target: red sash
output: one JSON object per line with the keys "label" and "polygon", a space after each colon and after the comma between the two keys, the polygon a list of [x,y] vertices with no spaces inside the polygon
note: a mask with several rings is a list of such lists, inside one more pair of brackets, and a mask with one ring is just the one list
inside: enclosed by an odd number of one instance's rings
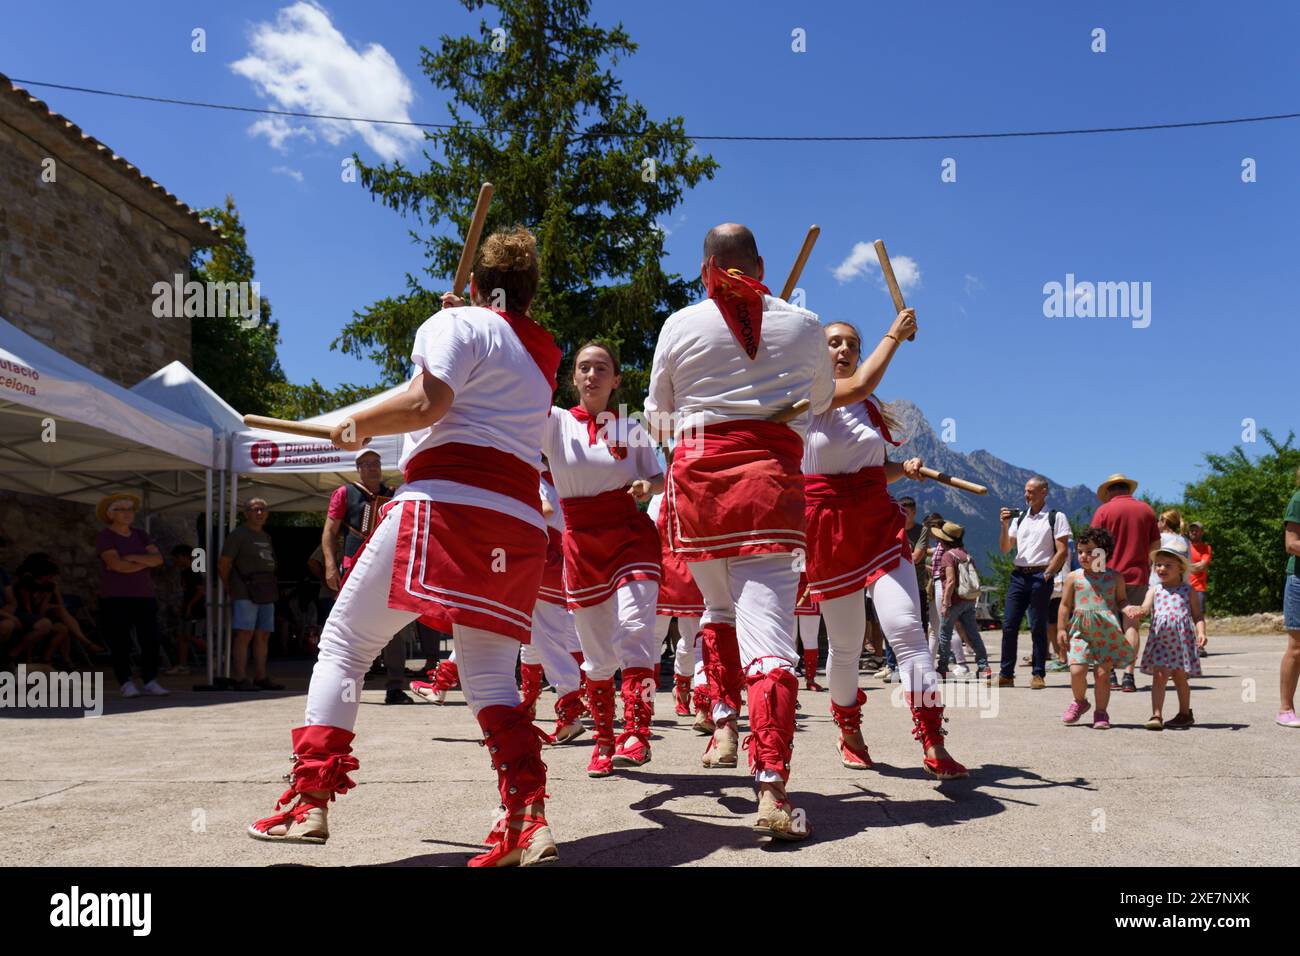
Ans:
{"label": "red sash", "polygon": [[413,457],[406,467],[404,476],[407,483],[432,479],[445,480],[480,488],[507,496],[541,512],[541,504],[537,470],[512,454],[490,447],[466,443],[452,442],[425,449]]}
{"label": "red sash", "polygon": [[666,509],[662,500],[657,521],[657,528],[661,542],[662,575],[656,612],[658,616],[698,617],[703,615],[705,608],[702,596],[690,573],[687,562],[669,548],[666,526]]}
{"label": "red sash", "polygon": [[731,420],[703,427],[680,442],[669,473],[664,505],[668,508],[667,525],[671,550],[689,562],[756,554],[789,552],[805,546],[803,481],[801,473],[802,439],[786,425],[763,421]]}
{"label": "red sash", "polygon": [[805,475],[807,541],[807,589],[811,602],[821,602],[862,590],[903,562],[910,563],[910,551],[902,511],[889,493],[883,467],[868,467],[849,474]]}
{"label": "red sash", "polygon": [[640,510],[627,490],[620,488],[593,496],[562,498],[561,505],[565,521],[563,545],[565,582],[569,607],[573,609],[593,606],[609,599],[620,585],[633,580],[661,580],[660,541],[653,522]]}

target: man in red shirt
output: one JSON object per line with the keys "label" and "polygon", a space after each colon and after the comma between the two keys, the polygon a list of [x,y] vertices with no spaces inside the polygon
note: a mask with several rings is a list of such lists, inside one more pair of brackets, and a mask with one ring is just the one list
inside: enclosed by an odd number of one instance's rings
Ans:
{"label": "man in red shirt", "polygon": [[[1145,599],[1149,581],[1151,552],[1160,547],[1160,534],[1155,514],[1151,506],[1132,497],[1139,483],[1117,472],[1104,481],[1096,491],[1102,504],[1093,515],[1091,527],[1106,529],[1114,539],[1115,548],[1108,565],[1124,576],[1129,605],[1141,605]],[[1137,654],[1140,637],[1137,623],[1126,619],[1123,623],[1127,640]],[[1122,692],[1135,692],[1134,665],[1130,664],[1123,679]]]}

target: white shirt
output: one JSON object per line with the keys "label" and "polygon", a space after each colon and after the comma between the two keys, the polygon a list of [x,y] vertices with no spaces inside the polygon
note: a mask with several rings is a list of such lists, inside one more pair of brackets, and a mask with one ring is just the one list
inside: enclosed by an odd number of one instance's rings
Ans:
{"label": "white shirt", "polygon": [[[420,451],[453,442],[484,446],[511,454],[540,471],[540,450],[537,439],[544,427],[553,389],[507,322],[494,312],[474,305],[440,311],[422,324],[416,335],[411,357],[417,369],[437,378],[454,391],[454,402],[446,415],[432,426],[405,435],[399,466],[403,469]],[[510,496],[446,480],[424,480],[401,486],[396,498],[421,498],[479,506],[509,514],[540,528],[545,526],[540,514]]]}
{"label": "white shirt", "polygon": [[[802,469],[805,474],[849,474],[867,467],[883,466],[886,460],[886,440],[871,422],[864,401],[852,405],[829,409],[813,417],[805,439]],[[879,411],[881,405],[873,398],[868,398]]]}
{"label": "white shirt", "polygon": [[1018,567],[1036,567],[1048,565],[1056,553],[1056,539],[1069,539],[1072,530],[1065,515],[1058,510],[1054,529],[1047,527],[1051,509],[1045,504],[1036,515],[1026,511],[1021,518],[1015,519],[1009,525],[1008,536],[1016,542],[1017,553],[1013,563]]}
{"label": "white shirt", "polygon": [[[816,314],[765,295],[758,353],[752,361],[740,347],[715,303],[709,298],[672,314],[661,329],[651,369],[645,409],[648,415],[677,413],[674,434],[680,436],[684,430],[727,420],[762,420],[795,401],[808,399],[812,415],[826,411],[834,396],[833,365],[828,352],[823,328]],[[806,432],[811,416],[807,413],[788,423],[800,436]]]}
{"label": "white shirt", "polygon": [[594,496],[604,492],[626,487],[638,479],[652,479],[662,474],[662,469],[648,433],[635,421],[626,418],[617,424],[625,431],[622,439],[628,446],[628,455],[622,459],[615,458],[606,439],[607,433],[614,424],[613,416],[599,424],[597,444],[590,444],[587,424],[579,421],[566,409],[553,407],[542,431],[542,449],[547,457],[557,490],[562,498]]}

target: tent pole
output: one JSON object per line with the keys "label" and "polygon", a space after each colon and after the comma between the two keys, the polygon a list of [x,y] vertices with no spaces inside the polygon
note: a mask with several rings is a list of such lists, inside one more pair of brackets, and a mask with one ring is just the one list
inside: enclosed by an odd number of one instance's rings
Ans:
{"label": "tent pole", "polygon": [[208,468],[206,472],[205,489],[205,519],[203,536],[205,603],[205,629],[204,636],[207,649],[207,683],[211,688],[214,678],[214,651],[213,632],[214,628],[213,585],[213,576],[214,568],[212,564],[216,559],[212,550],[213,484],[212,468]]}
{"label": "tent pole", "polygon": [[[238,472],[233,466],[232,460],[229,523],[229,530],[233,531],[236,526],[236,521],[238,494]],[[230,677],[231,673],[232,648],[233,642],[233,604],[227,622],[225,656],[225,676]]]}

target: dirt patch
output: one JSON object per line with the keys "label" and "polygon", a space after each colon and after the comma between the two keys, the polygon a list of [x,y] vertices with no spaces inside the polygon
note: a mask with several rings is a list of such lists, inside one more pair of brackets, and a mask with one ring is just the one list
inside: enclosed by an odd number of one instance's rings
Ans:
{"label": "dirt patch", "polygon": [[1219,617],[1210,617],[1207,622],[1207,633],[1211,635],[1237,635],[1286,634],[1282,612],[1264,612],[1251,615]]}

